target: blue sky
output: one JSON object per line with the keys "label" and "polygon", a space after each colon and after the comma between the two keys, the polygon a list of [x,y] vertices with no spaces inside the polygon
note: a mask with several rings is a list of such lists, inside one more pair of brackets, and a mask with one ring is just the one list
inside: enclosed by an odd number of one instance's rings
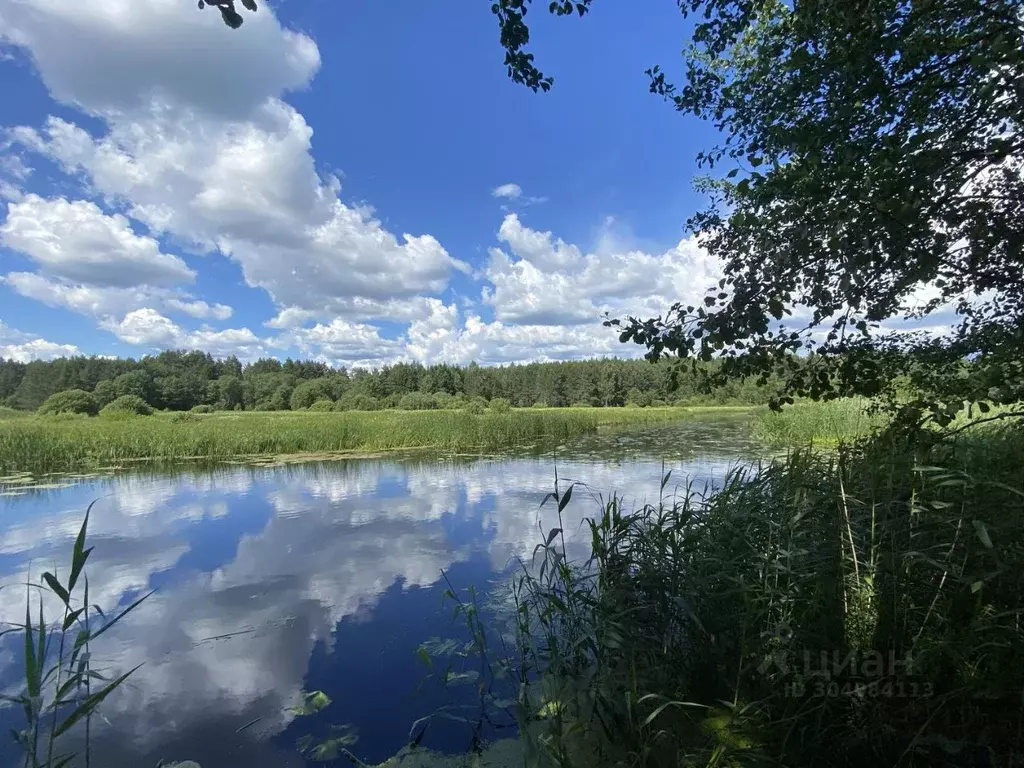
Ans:
{"label": "blue sky", "polygon": [[672,3],[597,3],[586,19],[549,17],[542,1],[529,13],[539,65],[556,79],[552,92],[538,95],[507,80],[489,3],[399,3],[393,0],[290,0],[260,7],[237,32],[224,27],[216,12],[182,0],[0,0],[0,128],[0,356],[28,359],[73,353],[139,356],[166,348],[196,348],[220,355],[317,357],[337,365],[379,365],[400,360],[496,363],[638,353],[601,325],[603,312],[656,314],[675,301],[698,297],[720,272],[682,228],[702,202],[692,189],[695,154],[715,141],[713,130],[648,94],[643,70],[656,63],[678,73],[689,26]]}

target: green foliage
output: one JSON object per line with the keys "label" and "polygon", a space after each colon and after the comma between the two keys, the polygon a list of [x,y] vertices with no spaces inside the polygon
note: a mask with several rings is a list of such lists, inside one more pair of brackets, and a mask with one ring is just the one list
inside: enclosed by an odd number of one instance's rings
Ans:
{"label": "green foliage", "polygon": [[326,412],[335,410],[335,402],[329,399],[321,399],[309,406],[308,410],[315,412]]}
{"label": "green foliage", "polygon": [[309,407],[319,400],[332,400],[333,393],[331,383],[325,378],[302,381],[295,388],[290,397],[290,409],[297,410]]}
{"label": "green foliage", "polygon": [[469,400],[464,407],[465,412],[475,415],[480,415],[486,412],[488,403],[484,398],[477,396]]}
{"label": "green foliage", "polygon": [[491,400],[488,407],[492,411],[496,413],[508,413],[511,409],[511,403],[505,398],[498,397]]}
{"label": "green foliage", "polygon": [[134,395],[124,395],[112,401],[101,409],[100,414],[105,417],[136,416],[148,416],[153,414],[153,409],[143,400],[139,397]]}
{"label": "green foliage", "polygon": [[131,395],[146,399],[151,396],[152,380],[148,373],[143,370],[135,370],[117,376],[113,380],[114,389],[116,397]]}
{"label": "green foliage", "polygon": [[188,411],[186,412],[175,412],[170,415],[168,420],[174,424],[197,424],[202,422],[203,418],[199,413]]}
{"label": "green foliage", "polygon": [[765,441],[783,446],[834,445],[854,441],[886,426],[889,421],[884,415],[871,411],[870,402],[863,399],[842,399],[824,402],[802,401],[777,412],[766,409],[758,413],[754,428],[755,435]]}
{"label": "green foliage", "polygon": [[354,392],[348,392],[340,398],[336,403],[336,409],[340,411],[375,411],[380,409],[381,405],[377,399],[371,396]]}
{"label": "green foliage", "polygon": [[241,406],[244,400],[244,388],[241,379],[237,376],[228,374],[223,376],[216,380],[217,390],[217,406],[224,410],[232,410],[237,406]]}
{"label": "green foliage", "polygon": [[[58,570],[44,572],[38,584],[28,584],[24,624],[5,630],[4,634],[20,632],[24,637],[22,658],[24,686],[17,695],[4,697],[10,703],[20,706],[25,716],[25,728],[11,732],[24,755],[24,765],[30,768],[58,768],[69,765],[76,755],[62,748],[66,735],[76,735],[84,729],[85,764],[90,764],[91,739],[88,724],[101,703],[126,681],[138,667],[115,676],[92,665],[95,642],[148,598],[148,593],[112,616],[107,616],[90,599],[85,567],[93,547],[85,548],[90,506],[74,544],[66,580],[62,581]],[[61,619],[55,623],[44,614],[44,594],[51,594],[61,607]]]}
{"label": "green foliage", "polygon": [[213,405],[205,404],[197,405],[190,409],[190,413],[201,414],[207,414],[214,413],[216,409]]}
{"label": "green foliage", "polygon": [[[560,513],[582,496],[558,485],[545,499],[557,510],[557,523],[547,530],[505,595],[495,595],[484,620],[477,596],[447,592],[473,638],[468,650],[457,648],[453,656],[478,660],[483,720],[514,710],[531,765],[628,765],[639,754],[649,766],[706,765],[1010,765],[1020,746],[1015,718],[1024,680],[1024,631],[1017,620],[1024,606],[1018,578],[1024,570],[1024,529],[1018,524],[1024,498],[1019,469],[1024,461],[1024,434],[1018,425],[989,426],[908,450],[904,437],[891,432],[832,454],[799,452],[767,466],[736,469],[715,489],[678,485],[667,472],[654,502],[632,512],[612,495],[589,521],[590,558],[572,561]],[[446,644],[439,640],[420,649],[434,676]]]}
{"label": "green foliage", "polygon": [[41,415],[64,414],[80,414],[93,416],[97,414],[99,410],[97,402],[91,393],[82,390],[74,389],[55,393],[46,399],[39,407],[37,413]]}
{"label": "green foliage", "polygon": [[647,407],[652,404],[653,398],[650,392],[645,392],[635,388],[629,390],[627,397],[627,404],[630,405],[640,407]]}
{"label": "green foliage", "polygon": [[668,420],[686,417],[685,411],[604,409],[534,411],[526,409],[499,414],[484,410],[477,416],[461,410],[412,412],[394,411],[329,413],[293,412],[266,414],[233,411],[202,415],[186,412],[158,414],[141,424],[136,420],[89,419],[75,416],[65,421],[32,417],[0,420],[0,474],[16,471],[51,472],[114,466],[126,461],[220,459],[250,456],[363,451],[371,452],[423,447],[462,453],[495,451],[517,445],[559,442],[596,430],[598,425]]}
{"label": "green foliage", "polygon": [[706,364],[694,375],[673,376],[669,364],[652,365],[642,360],[606,359],[492,367],[403,364],[372,370],[334,370],[316,362],[263,360],[244,366],[234,358],[218,360],[201,353],[166,352],[137,361],[90,358],[72,358],[23,364],[0,360],[0,384],[8,388],[15,404],[20,406],[19,391],[26,397],[74,388],[92,390],[100,407],[121,396],[134,394],[159,410],[189,410],[209,406],[217,410],[303,410],[319,400],[349,398],[340,409],[350,409],[355,396],[373,399],[357,402],[388,408],[401,407],[406,394],[414,396],[405,403],[427,403],[431,397],[440,409],[461,409],[472,398],[508,400],[513,407],[528,407],[539,401],[558,408],[573,403],[607,406],[624,405],[627,391],[634,390],[653,400],[675,399],[674,393],[685,393],[697,403],[764,404],[779,385],[774,380],[761,387],[751,382],[726,381],[711,395],[696,397],[697,376],[716,371],[721,365],[717,360]]}
{"label": "green foliage", "polygon": [[324,709],[332,703],[331,699],[321,691],[317,690],[310,692],[303,692],[301,695],[301,702],[290,710],[298,716],[304,716],[317,713]]}
{"label": "green foliage", "polygon": [[[652,91],[670,100],[679,111],[715,121],[725,140],[697,157],[701,166],[728,170],[726,177],[704,181],[712,206],[691,219],[690,226],[727,275],[699,306],[675,305],[667,316],[646,320],[628,318],[620,339],[646,345],[652,360],[665,353],[709,359],[724,353],[727,374],[776,372],[785,377],[789,394],[814,397],[896,395],[892,385],[897,373],[910,378],[921,400],[899,407],[903,421],[948,420],[964,399],[1010,403],[1024,398],[1024,373],[1018,359],[1024,336],[1024,177],[1019,172],[1023,147],[1013,126],[1023,125],[1024,33],[1018,0],[911,3],[748,3],[729,0],[688,0],[679,7],[696,21],[686,61],[686,87],[676,90],[657,66],[648,71]],[[952,304],[960,318],[947,339],[886,333],[879,323],[891,317],[921,318]],[[797,307],[811,317],[792,328],[786,319]],[[808,365],[795,366],[793,352],[815,350]],[[925,284],[933,294],[918,302],[913,293]]]}
{"label": "green foliage", "polygon": [[431,395],[420,392],[411,392],[402,396],[397,403],[397,407],[402,410],[430,410],[438,408],[437,400]]}
{"label": "green foliage", "polygon": [[117,398],[117,392],[113,380],[106,379],[98,382],[93,391],[93,395],[99,407],[102,409]]}

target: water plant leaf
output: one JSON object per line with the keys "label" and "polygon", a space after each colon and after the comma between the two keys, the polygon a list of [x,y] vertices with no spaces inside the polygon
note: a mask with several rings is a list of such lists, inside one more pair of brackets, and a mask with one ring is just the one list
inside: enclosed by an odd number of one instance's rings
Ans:
{"label": "water plant leaf", "polygon": [[98,637],[120,621],[123,617],[136,608],[156,591],[153,590],[135,601],[112,619],[107,622],[88,639],[94,639]]}
{"label": "water plant leaf", "polygon": [[418,655],[428,669],[432,669],[432,661],[430,655],[424,647],[420,646],[417,650]]}
{"label": "water plant leaf", "polygon": [[62,626],[62,631],[67,631],[83,612],[85,609],[84,607],[71,611],[66,617]]}
{"label": "water plant leaf", "polygon": [[92,548],[85,550],[85,544],[88,522],[92,507],[96,502],[94,501],[89,504],[79,532],[76,538],[73,549],[71,569],[67,589],[70,594],[73,591]]}
{"label": "water plant leaf", "polygon": [[572,496],[573,489],[575,484],[568,487],[565,493],[558,502],[558,511],[561,512],[568,504]]}
{"label": "water plant leaf", "polygon": [[331,704],[332,700],[323,691],[317,690],[311,692],[303,693],[302,703],[290,709],[295,715],[304,716],[314,714],[321,711]]}
{"label": "water plant leaf", "polygon": [[114,680],[98,692],[87,697],[53,732],[54,739],[64,733],[80,720],[89,714],[112,692],[117,688],[142,665],[140,664]]}
{"label": "water plant leaf", "polygon": [[69,606],[70,600],[70,596],[68,592],[60,583],[52,573],[48,572],[44,572],[42,578],[50,589],[57,595],[66,606]]}
{"label": "water plant leaf", "polygon": [[26,682],[29,698],[39,696],[41,681],[37,666],[30,606],[30,600],[26,599],[25,646],[24,650],[25,658],[25,670]]}

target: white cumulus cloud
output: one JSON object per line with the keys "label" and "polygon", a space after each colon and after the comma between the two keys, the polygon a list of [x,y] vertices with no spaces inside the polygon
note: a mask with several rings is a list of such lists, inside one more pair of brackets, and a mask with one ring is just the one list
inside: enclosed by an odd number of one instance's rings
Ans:
{"label": "white cumulus cloud", "polygon": [[180,257],[162,252],[155,238],[135,235],[127,218],[120,215],[107,215],[93,202],[81,200],[71,202],[64,198],[46,199],[30,193],[19,202],[9,204],[6,221],[0,227],[0,243],[31,258],[44,274],[97,286],[126,287],[142,284],[164,286],[194,281],[195,273]]}
{"label": "white cumulus cloud", "polygon": [[35,360],[49,360],[54,358],[80,354],[77,346],[69,344],[60,344],[48,341],[42,338],[18,331],[7,326],[4,322],[0,320],[0,359],[13,360],[19,362],[29,362]]}
{"label": "white cumulus cloud", "polygon": [[108,319],[101,322],[101,326],[128,344],[157,348],[175,348],[205,351],[216,357],[236,356],[244,360],[251,360],[266,355],[265,342],[247,328],[216,330],[205,328],[193,331],[188,331],[153,309],[143,308],[128,313],[120,320]]}

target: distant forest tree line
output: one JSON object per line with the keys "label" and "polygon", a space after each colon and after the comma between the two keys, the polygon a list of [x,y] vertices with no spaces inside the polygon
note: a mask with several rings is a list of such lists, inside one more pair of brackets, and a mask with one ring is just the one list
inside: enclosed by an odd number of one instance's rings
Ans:
{"label": "distant forest tree line", "polygon": [[700,382],[721,364],[716,361],[700,364],[704,370],[681,371],[672,379],[670,364],[612,358],[577,361],[519,364],[495,367],[400,363],[376,369],[337,369],[316,361],[261,359],[246,365],[233,356],[222,360],[198,351],[169,351],[135,360],[83,356],[25,363],[0,359],[0,406],[33,411],[57,391],[80,390],[92,394],[99,408],[126,394],[140,397],[153,408],[180,411],[196,408],[226,410],[297,410],[330,400],[337,409],[368,410],[397,407],[415,409],[455,407],[475,399],[506,399],[512,406],[644,406],[674,404],[764,404],[778,388],[776,380],[720,380],[710,389]]}

